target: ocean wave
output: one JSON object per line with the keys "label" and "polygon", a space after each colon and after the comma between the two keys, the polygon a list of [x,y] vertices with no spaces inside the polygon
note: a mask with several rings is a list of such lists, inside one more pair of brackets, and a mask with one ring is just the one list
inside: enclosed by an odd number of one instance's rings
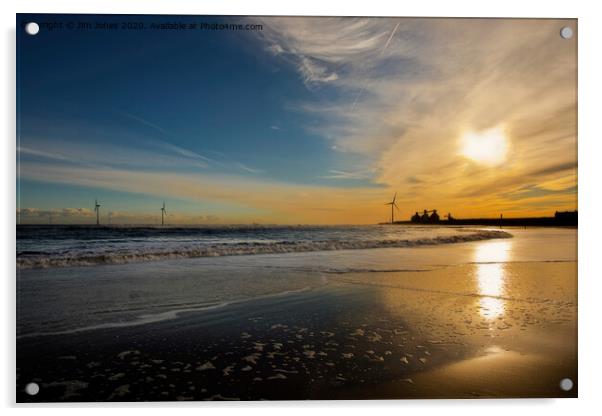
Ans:
{"label": "ocean wave", "polygon": [[21,270],[26,269],[117,264],[205,257],[216,257],[225,256],[292,253],[324,251],[414,247],[458,243],[501,238],[511,238],[511,234],[503,231],[481,230],[470,233],[463,233],[456,235],[411,239],[362,240],[290,241],[264,242],[249,242],[206,244],[200,244],[162,250],[144,248],[113,252],[107,251],[96,253],[74,253],[45,256],[17,256],[17,268]]}

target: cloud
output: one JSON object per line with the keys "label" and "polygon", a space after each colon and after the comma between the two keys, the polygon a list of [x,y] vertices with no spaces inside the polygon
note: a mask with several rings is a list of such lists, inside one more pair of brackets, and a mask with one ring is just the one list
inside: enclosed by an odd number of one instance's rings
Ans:
{"label": "cloud", "polygon": [[414,176],[410,176],[406,178],[406,181],[411,184],[420,184],[424,182],[418,178]]}
{"label": "cloud", "polygon": [[[41,182],[74,185],[121,192],[152,195],[162,199],[173,199],[191,201],[201,207],[210,205],[217,206],[213,211],[202,214],[219,216],[222,222],[235,223],[248,222],[252,219],[257,221],[283,223],[334,223],[375,222],[375,208],[380,210],[380,201],[385,199],[381,190],[372,188],[356,188],[342,189],[335,187],[300,185],[241,176],[192,173],[155,172],[47,164],[27,161],[23,163],[21,174],[23,179],[31,179]],[[325,210],[331,208],[335,208],[344,211],[335,215]],[[110,210],[109,206],[105,203],[105,209]]]}
{"label": "cloud", "polygon": [[356,180],[370,178],[370,171],[363,171],[351,172],[336,170],[330,170],[330,174],[328,175],[321,176],[321,178],[328,179],[351,179]]}
{"label": "cloud", "polygon": [[29,223],[45,223],[43,224],[52,223],[75,223],[80,222],[89,223],[97,215],[91,209],[85,208],[72,208],[50,209],[26,208],[18,208],[16,211],[17,219],[18,223],[24,224]]}
{"label": "cloud", "polygon": [[[575,209],[577,188],[576,115],[576,43],[559,38],[559,27],[575,24],[574,20],[498,19],[335,18],[270,17],[263,20],[264,30],[256,34],[261,37],[266,58],[276,65],[290,66],[310,92],[307,100],[291,102],[288,108],[306,115],[308,132],[322,136],[332,151],[332,163],[324,168],[326,179],[372,181],[375,186],[336,187],[291,184],[252,176],[265,172],[220,153],[175,145],[168,131],[152,121],[129,113],[123,116],[161,135],[159,140],[135,137],[110,144],[111,131],[96,133],[94,143],[77,138],[23,137],[19,147],[21,177],[44,182],[81,185],[97,188],[218,204],[223,212],[202,213],[219,216],[222,222],[248,222],[252,219],[291,223],[371,223],[388,219],[382,205],[396,191],[403,217],[425,208],[437,208],[458,217],[496,215],[503,211],[520,215],[551,214],[554,210]],[[469,131],[478,132],[504,125],[509,147],[505,163],[492,168],[465,158],[460,151],[462,135]]]}
{"label": "cloud", "polygon": [[264,29],[260,34],[268,44],[267,49],[274,54],[281,56],[295,65],[304,83],[309,86],[337,81],[345,71],[344,63],[366,57],[366,51],[370,51],[387,41],[386,35],[375,29],[369,19],[344,19],[344,23],[338,18],[311,19],[307,18],[274,17],[265,19]]}
{"label": "cloud", "polygon": [[544,167],[531,172],[532,175],[542,175],[558,173],[569,171],[575,171],[577,168],[577,161],[571,161],[569,162],[565,162],[549,166]]}
{"label": "cloud", "polygon": [[[323,136],[338,153],[355,154],[369,163],[373,182],[397,190],[415,204],[444,207],[467,214],[480,208],[492,213],[509,202],[501,199],[524,186],[537,186],[542,189],[556,188],[555,182],[561,181],[572,199],[571,206],[576,207],[576,105],[576,42],[561,39],[558,34],[560,27],[574,24],[575,20],[500,19],[331,18],[268,18],[264,26],[269,30],[262,35],[267,43],[281,47],[275,58],[293,66],[309,89],[327,85],[333,93],[322,99],[295,103],[292,108],[312,116],[309,132]],[[509,147],[506,162],[496,168],[480,166],[460,154],[461,137],[467,132],[486,130],[504,125]],[[342,164],[332,176],[343,177],[356,170]],[[548,193],[551,209],[558,200]],[[317,65],[319,70],[309,71],[310,65]],[[525,204],[525,214],[533,211]]]}
{"label": "cloud", "polygon": [[169,133],[164,129],[156,124],[149,121],[144,118],[130,113],[124,112],[119,112],[120,115],[124,117],[151,128],[152,129],[166,136],[170,136],[170,133]]}
{"label": "cloud", "polygon": [[215,153],[215,157],[209,157],[189,149],[164,140],[152,139],[129,138],[120,143],[114,143],[107,140],[90,140],[86,137],[82,138],[77,137],[68,139],[50,137],[46,138],[22,137],[20,142],[28,144],[17,146],[17,153],[21,159],[31,159],[38,160],[48,163],[66,163],[100,168],[137,169],[143,169],[159,171],[188,170],[224,171],[234,173],[242,172],[257,174],[262,171],[232,159],[222,153]]}
{"label": "cloud", "polygon": [[50,152],[45,151],[21,146],[17,146],[17,154],[23,155],[28,155],[35,156],[43,158],[52,159],[60,161],[66,160],[66,158],[62,155]]}
{"label": "cloud", "polygon": [[[42,209],[29,207],[16,210],[17,220],[19,224],[95,224],[96,220],[96,213],[89,209],[82,208]],[[109,224],[113,225],[124,224],[160,224],[161,217],[159,213],[116,211],[100,212],[100,220],[101,224]],[[175,212],[169,214],[165,219],[167,224],[214,224],[220,222],[220,217],[215,215],[191,214]]]}
{"label": "cloud", "polygon": [[155,169],[192,168],[206,168],[210,165],[203,157],[193,152],[160,140],[128,141],[118,144],[107,141],[95,141],[72,139],[46,138],[36,138],[26,137],[21,139],[21,143],[27,143],[27,147],[22,145],[17,148],[17,152],[22,160],[33,158],[48,163],[64,163],[102,167],[122,167]]}
{"label": "cloud", "polygon": [[208,168],[210,163],[216,163],[213,160],[198,153],[184,148],[170,143],[163,142],[159,142],[158,145],[162,148],[166,150],[170,151],[185,158],[196,161],[197,166],[204,168]]}

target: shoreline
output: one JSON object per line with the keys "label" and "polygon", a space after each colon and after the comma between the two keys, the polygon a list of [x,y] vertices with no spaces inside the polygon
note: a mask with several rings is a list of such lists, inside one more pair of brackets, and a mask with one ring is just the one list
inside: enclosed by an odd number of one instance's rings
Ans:
{"label": "shoreline", "polygon": [[[17,340],[17,402],[189,400],[259,400],[513,397],[577,397],[577,390],[563,392],[558,389],[556,376],[574,368],[576,381],[576,336],[569,336],[576,329],[572,317],[576,304],[563,302],[556,305],[545,298],[532,304],[514,295],[504,299],[507,318],[491,320],[483,316],[483,307],[492,308],[496,305],[477,297],[443,293],[432,282],[453,281],[483,266],[464,264],[448,268],[414,272],[379,273],[377,277],[358,272],[349,274],[358,283],[349,284],[334,276],[325,287],[275,297],[251,300],[201,312],[185,312],[174,319],[125,328],[108,328],[66,335],[43,336]],[[504,266],[528,280],[532,273],[563,276],[576,265],[568,263],[535,263],[531,264],[511,264]],[[404,279],[418,283],[417,292],[403,287],[370,285],[375,278],[386,282]],[[22,389],[31,380],[41,385],[41,392],[37,397],[27,396]],[[519,381],[518,385],[504,382],[506,378]],[[456,310],[452,315],[443,313],[450,308]],[[475,382],[473,375],[486,376]],[[538,310],[537,319],[529,317]]]}
{"label": "shoreline", "polygon": [[86,267],[100,265],[142,263],[157,261],[201,258],[261,255],[276,255],[302,253],[391,248],[403,248],[435,246],[507,238],[512,238],[512,234],[501,230],[475,230],[467,229],[465,234],[409,239],[402,238],[360,241],[334,241],[324,240],[289,242],[285,241],[276,241],[245,243],[225,243],[200,245],[177,250],[146,251],[108,252],[100,252],[92,255],[88,254],[77,256],[70,255],[65,257],[23,257],[17,256],[17,271],[71,267]]}

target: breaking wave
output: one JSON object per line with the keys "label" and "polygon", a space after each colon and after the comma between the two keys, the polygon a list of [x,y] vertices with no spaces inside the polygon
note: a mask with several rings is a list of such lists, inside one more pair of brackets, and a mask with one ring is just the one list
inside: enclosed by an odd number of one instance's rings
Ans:
{"label": "breaking wave", "polygon": [[155,248],[131,248],[126,250],[77,253],[46,254],[42,253],[21,253],[17,257],[17,268],[22,269],[101,265],[108,264],[121,264],[139,262],[207,257],[265,254],[277,254],[324,251],[416,247],[467,242],[501,238],[511,238],[512,234],[502,231],[480,230],[471,233],[463,232],[457,235],[439,236],[426,238],[408,239],[360,240],[290,241],[261,241],[249,242],[202,244],[191,244],[163,250]]}

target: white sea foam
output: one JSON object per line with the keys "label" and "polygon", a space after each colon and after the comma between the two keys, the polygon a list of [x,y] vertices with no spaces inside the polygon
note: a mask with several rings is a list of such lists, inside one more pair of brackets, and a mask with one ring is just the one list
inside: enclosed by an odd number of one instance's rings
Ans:
{"label": "white sea foam", "polygon": [[162,260],[243,255],[274,254],[323,251],[375,249],[382,248],[400,248],[459,243],[499,238],[508,238],[513,236],[505,231],[483,230],[458,230],[457,234],[409,239],[379,239],[353,240],[339,239],[335,240],[315,241],[304,240],[298,241],[260,241],[210,244],[189,244],[162,250],[155,246],[138,248],[132,247],[124,250],[114,251],[103,249],[96,252],[88,251],[21,256],[17,256],[17,265],[18,269],[82,266],[89,266],[105,264],[119,264]]}

